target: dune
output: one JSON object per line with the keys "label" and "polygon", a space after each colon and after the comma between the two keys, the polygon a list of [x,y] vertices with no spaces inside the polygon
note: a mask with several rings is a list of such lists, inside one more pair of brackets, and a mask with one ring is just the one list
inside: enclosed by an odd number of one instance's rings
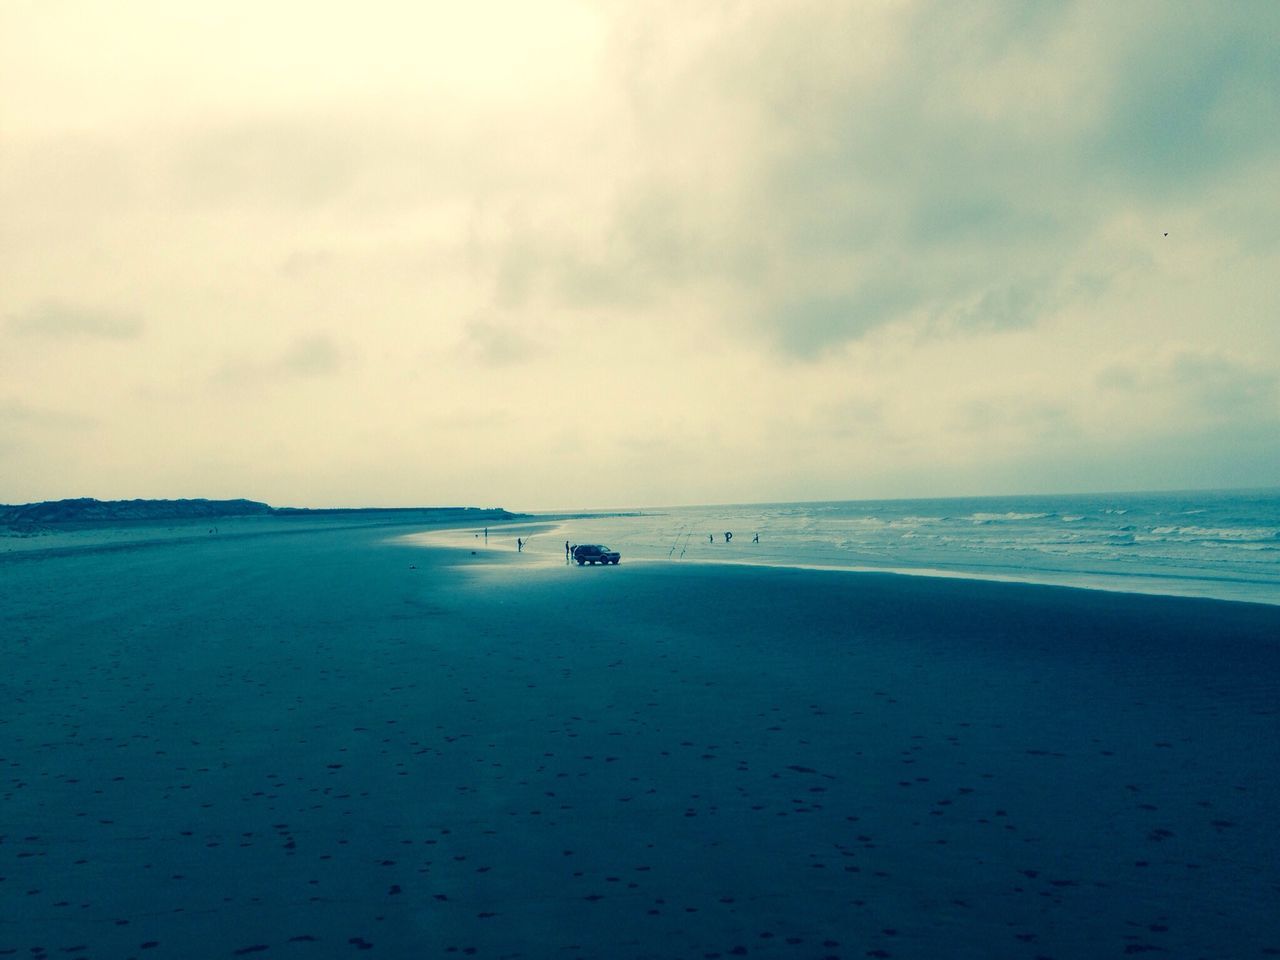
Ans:
{"label": "dune", "polygon": [[119,957],[337,956],[712,957],[1239,957],[1280,955],[1280,837],[1273,803],[1280,792],[1280,607],[890,575],[655,563],[584,569],[533,562],[506,550],[429,549],[391,540],[386,530],[317,523],[304,532],[87,544],[0,554],[4,710],[0,714],[3,824],[0,828],[0,956]]}

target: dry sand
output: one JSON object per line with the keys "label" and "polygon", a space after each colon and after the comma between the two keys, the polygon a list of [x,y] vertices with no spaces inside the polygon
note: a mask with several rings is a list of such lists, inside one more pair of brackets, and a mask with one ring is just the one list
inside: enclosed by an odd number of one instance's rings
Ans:
{"label": "dry sand", "polygon": [[542,566],[509,553],[428,550],[389,542],[386,530],[319,529],[300,535],[226,537],[0,555],[0,693],[0,956],[74,958],[393,956],[927,958],[1257,957],[1280,954],[1279,714],[1280,608],[913,577],[658,564],[579,569]]}

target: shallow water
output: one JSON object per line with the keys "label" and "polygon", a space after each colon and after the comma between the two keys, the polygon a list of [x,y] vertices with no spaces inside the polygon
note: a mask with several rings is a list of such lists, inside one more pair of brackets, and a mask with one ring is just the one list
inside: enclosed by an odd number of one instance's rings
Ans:
{"label": "shallow water", "polygon": [[[603,542],[622,552],[625,560],[704,561],[889,571],[1020,581],[1144,593],[1192,596],[1280,604],[1280,490],[801,503],[680,507],[574,519],[528,538],[529,555],[563,561],[563,542]],[[492,535],[494,549],[514,548],[517,529]],[[445,539],[462,546],[473,532],[463,531]]]}

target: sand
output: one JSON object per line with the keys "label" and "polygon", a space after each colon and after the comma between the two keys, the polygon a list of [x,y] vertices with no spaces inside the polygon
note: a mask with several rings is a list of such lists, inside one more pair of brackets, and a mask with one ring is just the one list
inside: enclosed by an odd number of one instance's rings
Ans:
{"label": "sand", "polygon": [[737,957],[1255,957],[1280,955],[1280,712],[1280,608],[927,578],[670,564],[559,568],[504,552],[430,550],[389,541],[388,530],[317,528],[304,534],[214,538],[0,554],[0,694],[0,956],[67,958],[256,957]]}

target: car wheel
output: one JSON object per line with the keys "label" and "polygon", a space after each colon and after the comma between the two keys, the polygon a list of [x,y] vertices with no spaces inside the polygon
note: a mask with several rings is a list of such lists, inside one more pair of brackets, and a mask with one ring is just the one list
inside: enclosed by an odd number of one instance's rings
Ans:
{"label": "car wheel", "polygon": [[578,559],[576,563],[580,566],[584,565],[585,561],[582,559]]}

